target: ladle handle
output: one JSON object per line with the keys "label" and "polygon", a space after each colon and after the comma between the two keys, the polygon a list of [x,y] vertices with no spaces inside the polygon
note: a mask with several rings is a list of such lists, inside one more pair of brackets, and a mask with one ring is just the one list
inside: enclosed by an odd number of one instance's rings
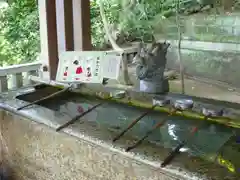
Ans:
{"label": "ladle handle", "polygon": [[76,116],[69,121],[64,124],[59,126],[56,130],[57,132],[63,129],[64,128],[65,128],[70,125],[74,123],[79,119],[95,109],[103,104],[105,102],[100,102],[102,103],[99,103],[90,108],[79,115]]}
{"label": "ladle handle", "polygon": [[151,107],[153,108],[151,108],[147,111],[138,117],[125,129],[118,135],[113,139],[113,143],[114,142],[118,140],[129,130],[137,123],[144,117],[154,110],[154,108],[157,106],[155,105],[153,106]]}
{"label": "ladle handle", "polygon": [[163,162],[161,165],[161,167],[164,167],[171,162],[174,158],[180,151],[180,150],[184,145],[185,147],[186,141],[187,143],[192,136],[193,135],[198,131],[198,126],[196,126],[191,129],[193,130],[191,130],[189,135],[190,135],[187,140],[181,142],[167,157]]}
{"label": "ladle handle", "polygon": [[185,142],[183,142],[179,144],[167,157],[163,162],[161,165],[161,167],[164,167],[171,162],[174,158],[179,152],[181,148],[185,145]]}
{"label": "ladle handle", "polygon": [[144,136],[143,138],[142,138],[133,145],[127,148],[126,151],[127,152],[137,147],[138,146],[149,136],[157,129],[164,125],[167,120],[168,119],[164,119],[163,121],[155,125],[151,130],[147,131],[147,132]]}
{"label": "ladle handle", "polygon": [[19,111],[30,106],[33,106],[31,105],[37,104],[51,98],[56,97],[56,96],[64,93],[65,92],[69,91],[70,87],[63,89],[47,96],[32,102],[26,105],[22,106],[18,108],[17,107],[17,111]]}

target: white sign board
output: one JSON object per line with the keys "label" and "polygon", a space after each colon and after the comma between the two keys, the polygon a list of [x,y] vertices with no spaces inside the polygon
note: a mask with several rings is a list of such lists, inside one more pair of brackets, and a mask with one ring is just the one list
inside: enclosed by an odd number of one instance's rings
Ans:
{"label": "white sign board", "polygon": [[56,80],[60,82],[64,82],[69,83],[73,82],[90,83],[103,83],[103,78],[116,79],[118,78],[120,69],[121,59],[121,54],[113,52],[95,51],[67,51],[61,53],[59,57],[58,71],[57,72]]}
{"label": "white sign board", "polygon": [[103,79],[103,77],[101,61],[103,58],[104,53],[102,52],[95,52],[83,51],[85,52],[65,51],[67,52],[62,52],[59,57],[58,71],[57,72],[56,80],[60,82],[69,82],[98,83],[102,83]]}
{"label": "white sign board", "polygon": [[109,52],[109,53],[107,52],[104,57],[103,60],[102,64],[103,68],[103,77],[106,78],[113,79],[117,80],[119,76],[120,72],[121,61],[122,59],[122,54]]}

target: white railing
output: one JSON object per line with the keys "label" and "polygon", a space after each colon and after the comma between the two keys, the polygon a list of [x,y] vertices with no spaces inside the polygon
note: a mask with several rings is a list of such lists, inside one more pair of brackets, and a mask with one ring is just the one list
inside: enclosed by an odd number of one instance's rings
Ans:
{"label": "white railing", "polygon": [[[34,82],[29,79],[30,74],[31,75],[34,76],[39,75],[38,72],[41,66],[41,62],[36,62],[32,63],[29,63],[25,64],[15,65],[4,67],[0,67],[0,93],[2,92],[6,92],[11,89],[15,89],[20,88],[24,86],[30,85]],[[132,61],[134,56],[137,51],[137,47],[138,46],[134,45],[129,47],[124,47],[124,58],[129,64]]]}
{"label": "white railing", "polygon": [[37,75],[40,68],[41,64],[40,62],[36,62],[32,63],[28,63],[26,64],[14,65],[5,67],[1,67],[0,70],[0,93],[8,91],[10,89],[15,89],[23,87],[23,86],[32,84],[31,80],[28,80],[28,76],[31,75]]}

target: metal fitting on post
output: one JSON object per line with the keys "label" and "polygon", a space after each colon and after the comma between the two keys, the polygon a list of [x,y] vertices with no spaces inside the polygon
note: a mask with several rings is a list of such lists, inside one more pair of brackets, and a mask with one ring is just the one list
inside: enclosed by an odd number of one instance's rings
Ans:
{"label": "metal fitting on post", "polygon": [[224,111],[223,110],[223,109],[220,110],[216,110],[212,109],[202,108],[202,113],[206,118],[211,117],[218,117],[223,116]]}
{"label": "metal fitting on post", "polygon": [[158,107],[163,107],[170,104],[170,99],[163,99],[153,98],[153,105],[160,106]]}
{"label": "metal fitting on post", "polygon": [[194,102],[192,100],[186,99],[182,99],[180,100],[176,100],[173,105],[173,107],[177,110],[182,111],[189,110],[193,108]]}

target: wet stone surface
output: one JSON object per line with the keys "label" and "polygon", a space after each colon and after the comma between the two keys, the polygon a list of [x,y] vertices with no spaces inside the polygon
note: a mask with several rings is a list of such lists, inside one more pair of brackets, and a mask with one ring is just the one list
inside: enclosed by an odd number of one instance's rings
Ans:
{"label": "wet stone surface", "polygon": [[[182,141],[187,139],[192,127],[198,126],[199,130],[187,143],[171,164],[164,169],[165,172],[172,172],[176,174],[182,174],[184,172],[193,177],[198,176],[208,177],[208,179],[222,179],[223,176],[227,179],[239,179],[239,174],[237,171],[240,166],[238,159],[240,158],[239,149],[239,145],[237,139],[231,138],[232,134],[237,131],[220,125],[214,124],[208,122],[196,121],[177,116],[169,116],[166,114],[154,112],[146,116],[141,120],[116,143],[112,143],[112,139],[132,122],[137,117],[146,111],[146,109],[135,108],[130,106],[124,106],[120,104],[107,102],[86,115],[75,123],[64,129],[63,131],[80,138],[87,137],[98,143],[104,143],[111,147],[118,149],[123,152],[126,147],[133,144],[136,140],[141,138],[149,130],[155,125],[167,118],[166,123],[145,140],[140,146],[131,151],[142,159],[148,160],[157,166],[167,156],[171,149],[175,147]],[[56,128],[60,125],[67,122],[75,116],[80,114],[101,101],[94,98],[88,98],[82,97],[78,94],[70,93],[66,93],[61,96],[46,101],[38,105],[34,105],[17,113],[33,120],[47,125],[51,127]],[[18,99],[11,98],[11,94],[0,101],[1,107],[16,113],[15,108],[20,106],[29,101],[34,101],[43,95],[34,93],[23,96],[19,96]],[[234,166],[234,172],[229,171],[229,162]],[[220,160],[223,166],[218,165]],[[221,159],[218,158],[220,153]],[[49,93],[49,89],[45,89]],[[12,97],[15,97],[13,92]]]}

